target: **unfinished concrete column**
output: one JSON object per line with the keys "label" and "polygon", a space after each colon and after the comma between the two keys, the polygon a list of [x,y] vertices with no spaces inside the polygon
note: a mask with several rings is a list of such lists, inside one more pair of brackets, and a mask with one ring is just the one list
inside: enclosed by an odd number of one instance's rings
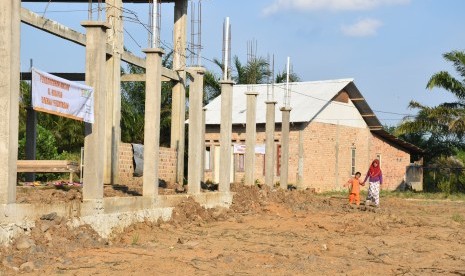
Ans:
{"label": "unfinished concrete column", "polygon": [[173,34],[174,38],[173,69],[179,73],[179,81],[174,86],[172,90],[172,111],[171,134],[171,148],[177,149],[176,181],[181,184],[183,183],[184,173],[184,161],[185,139],[185,105],[186,101],[185,97],[186,63],[186,47],[187,25],[187,12],[188,4],[187,0],[175,0],[174,13],[174,29]]}
{"label": "unfinished concrete column", "polygon": [[121,114],[121,56],[124,51],[123,46],[123,32],[122,9],[122,0],[106,0],[107,9],[106,14],[107,22],[111,28],[107,30],[107,41],[112,50],[112,55],[108,57],[106,64],[107,82],[106,114],[105,115],[105,138],[108,142],[105,148],[104,183],[111,184],[115,184],[119,183],[119,146],[121,138],[121,130],[120,126]]}
{"label": "unfinished concrete column", "polygon": [[307,125],[308,127],[308,123],[304,123],[299,130],[298,154],[298,160],[297,177],[296,184],[297,188],[302,188],[304,181],[303,176],[304,178],[304,158],[305,148],[304,150],[305,137],[304,132]]}
{"label": "unfinished concrete column", "polygon": [[280,187],[287,190],[288,182],[288,173],[289,151],[289,139],[290,117],[290,112],[292,109],[288,107],[282,107],[280,110],[282,111],[281,144],[281,151],[282,149],[281,158],[280,183]]}
{"label": "unfinished concrete column", "polygon": [[160,119],[161,99],[161,71],[162,67],[161,60],[164,53],[162,49],[156,48],[143,50],[146,54],[146,84],[145,107],[144,142],[144,156],[143,179],[143,197],[153,197],[158,195],[159,179],[159,171],[158,170],[159,164]]}
{"label": "unfinished concrete column", "polygon": [[266,134],[265,157],[265,184],[273,188],[274,180],[274,163],[275,165],[274,156],[275,148],[274,143],[275,121],[275,111],[276,101],[266,101]]}
{"label": "unfinished concrete column", "polygon": [[17,0],[2,0],[0,3],[0,101],[0,193],[0,204],[16,203],[16,195],[17,167],[16,163],[18,152],[18,127],[20,76],[20,17],[21,1]]}
{"label": "unfinished concrete column", "polygon": [[230,177],[231,163],[231,150],[232,128],[232,123],[233,85],[233,81],[220,81],[221,87],[221,111],[220,134],[220,155],[219,166],[220,164],[219,173],[219,192],[223,192],[230,193],[230,185],[231,181]]}
{"label": "unfinished concrete column", "polygon": [[258,93],[256,92],[246,92],[247,102],[246,128],[246,141],[245,164],[245,184],[250,186],[254,185],[255,168],[255,156],[256,134],[256,101]]}
{"label": "unfinished concrete column", "polygon": [[203,83],[205,71],[206,70],[202,67],[189,68],[193,75],[193,79],[191,83],[189,94],[189,127],[188,162],[188,194],[196,194],[200,193],[201,184],[202,154],[204,143],[202,120],[203,114],[202,108],[203,92]]}
{"label": "unfinished concrete column", "polygon": [[94,88],[94,124],[86,123],[85,127],[86,129],[84,145],[84,175],[83,196],[84,200],[103,199],[103,182],[104,160],[104,151],[106,143],[105,138],[105,121],[106,99],[106,31],[110,26],[104,22],[94,21],[85,21],[80,24],[86,28],[86,69],[85,73],[86,79],[86,84]]}
{"label": "unfinished concrete column", "polygon": [[206,155],[205,157],[206,151],[206,145],[205,140],[206,126],[205,121],[206,123],[206,110],[207,110],[204,106],[202,109],[202,135],[201,142],[202,146],[201,163],[201,171],[200,169],[201,177],[201,182],[205,182],[205,161]]}

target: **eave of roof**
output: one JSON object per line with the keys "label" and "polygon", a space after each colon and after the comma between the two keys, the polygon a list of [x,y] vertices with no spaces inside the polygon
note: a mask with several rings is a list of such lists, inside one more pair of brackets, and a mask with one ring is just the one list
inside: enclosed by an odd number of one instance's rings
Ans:
{"label": "eave of roof", "polygon": [[352,81],[344,89],[349,95],[349,97],[362,116],[362,117],[368,126],[371,132],[383,138],[388,141],[400,146],[410,152],[421,154],[423,154],[424,150],[395,136],[384,130],[383,126],[367,103],[358,89]]}

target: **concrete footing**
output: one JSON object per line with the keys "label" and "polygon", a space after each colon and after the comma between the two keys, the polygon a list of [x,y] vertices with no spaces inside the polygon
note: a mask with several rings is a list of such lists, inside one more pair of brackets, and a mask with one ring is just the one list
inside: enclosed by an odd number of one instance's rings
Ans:
{"label": "concrete footing", "polygon": [[228,207],[232,204],[233,193],[226,193],[213,192],[193,195],[174,195],[160,196],[152,198],[144,197],[118,197],[106,198],[95,200],[86,200],[83,202],[76,201],[64,203],[50,204],[0,204],[0,245],[4,246],[10,244],[16,237],[29,231],[35,226],[35,221],[44,215],[54,212],[68,220],[68,226],[72,228],[87,224],[91,226],[102,238],[109,238],[112,234],[120,232],[130,225],[138,222],[149,221],[155,222],[160,219],[166,221],[170,219],[172,215],[172,211],[176,205],[184,199],[191,197],[202,206],[206,208],[223,207]]}

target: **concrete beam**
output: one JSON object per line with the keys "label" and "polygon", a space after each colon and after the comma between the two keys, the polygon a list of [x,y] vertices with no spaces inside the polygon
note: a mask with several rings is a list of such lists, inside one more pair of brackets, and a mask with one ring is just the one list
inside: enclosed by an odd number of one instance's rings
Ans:
{"label": "concrete beam", "polygon": [[86,44],[86,35],[78,32],[67,27],[57,22],[43,17],[27,9],[22,7],[21,10],[21,22],[22,22],[32,27],[37,28],[48,33],[83,46],[87,45]]}
{"label": "concrete beam", "polygon": [[[53,0],[53,2],[58,3],[89,3],[89,1],[87,0]],[[122,0],[123,3],[146,4],[151,3],[154,1],[152,0]],[[50,2],[50,0],[21,0],[21,2],[32,2],[36,3],[40,2],[45,3]],[[161,0],[162,3],[171,3],[175,1],[176,0]],[[93,3],[98,3],[98,0],[92,0]],[[103,0],[102,2],[106,2],[107,1]]]}
{"label": "concrete beam", "polygon": [[[72,81],[85,81],[85,73],[65,73],[51,72],[50,74],[66,79]],[[121,82],[145,82],[146,78],[145,74],[125,74],[121,76]],[[21,80],[31,80],[31,73],[29,72],[21,72],[20,77]],[[172,79],[165,77],[162,76],[162,82],[168,82],[172,80]]]}
{"label": "concrete beam", "polygon": [[[25,8],[21,8],[21,22],[22,22],[30,26],[41,30],[64,39],[82,46],[86,46],[86,35],[78,32],[63,25],[57,22],[43,17]],[[142,68],[146,68],[145,62],[146,63],[145,59],[138,57],[133,54],[126,51],[122,53],[121,60],[128,63]],[[174,71],[164,67],[162,67],[162,76],[175,81],[179,81],[179,75]],[[113,55],[113,50],[109,45],[105,46],[107,55]]]}
{"label": "concrete beam", "polygon": [[[121,76],[121,81],[124,82],[145,82],[146,80],[146,75],[144,74],[126,74]],[[172,79],[162,76],[161,81],[164,82],[168,82],[172,80]],[[163,68],[162,69],[163,71]]]}

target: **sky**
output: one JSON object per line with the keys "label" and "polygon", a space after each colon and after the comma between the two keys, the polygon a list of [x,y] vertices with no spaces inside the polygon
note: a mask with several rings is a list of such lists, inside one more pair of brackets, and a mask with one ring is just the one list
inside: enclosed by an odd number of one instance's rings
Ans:
{"label": "sky", "polygon": [[[383,124],[396,126],[406,115],[415,115],[417,111],[407,108],[411,100],[430,106],[455,99],[450,93],[440,89],[426,90],[426,84],[434,73],[446,70],[458,77],[451,64],[443,59],[442,54],[454,50],[465,50],[465,19],[463,15],[465,1],[461,0],[202,0],[202,65],[218,73],[216,66],[210,61],[214,58],[221,59],[222,51],[223,23],[226,17],[230,18],[232,29],[232,56],[236,55],[244,64],[247,59],[247,43],[255,40],[257,45],[257,56],[265,57],[269,54],[275,56],[276,71],[285,71],[286,59],[290,57],[293,70],[303,81],[314,81],[347,78],[353,78],[356,85]],[[35,67],[48,72],[85,72],[85,48],[22,24],[21,33],[21,69],[27,72],[31,58]],[[147,4],[124,4],[125,47],[136,55],[143,57],[142,49],[147,48],[148,33],[146,27],[149,9]],[[80,32],[86,33],[80,23],[88,18],[88,4],[66,4],[52,2],[46,3],[22,3],[24,7]],[[161,39],[165,48],[172,47],[173,4],[162,4]]]}

